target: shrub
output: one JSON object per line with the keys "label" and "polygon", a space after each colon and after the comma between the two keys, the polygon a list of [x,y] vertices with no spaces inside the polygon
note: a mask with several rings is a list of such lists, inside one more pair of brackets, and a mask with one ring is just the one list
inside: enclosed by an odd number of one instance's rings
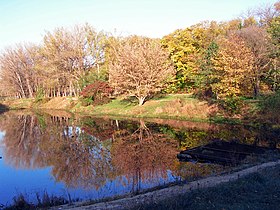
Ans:
{"label": "shrub", "polygon": [[274,111],[279,112],[280,108],[280,91],[279,91],[275,93],[266,97],[263,101],[262,104],[261,103],[263,109],[266,110]]}
{"label": "shrub", "polygon": [[232,115],[237,114],[239,114],[243,105],[242,100],[239,99],[241,98],[235,97],[226,97],[221,99],[220,99],[217,101],[219,106],[223,108],[227,113],[228,114]]}
{"label": "shrub", "polygon": [[35,103],[41,102],[44,98],[44,92],[43,88],[39,88],[36,93],[35,96]]}
{"label": "shrub", "polygon": [[87,105],[91,104],[98,105],[102,104],[107,103],[111,100],[112,92],[113,94],[113,89],[109,86],[107,82],[99,81],[97,81],[87,86],[81,91],[81,95],[83,98],[83,102]]}
{"label": "shrub", "polygon": [[279,114],[280,106],[280,91],[278,91],[273,94],[268,96],[263,99],[260,105],[261,105],[261,116],[266,119],[273,123],[280,123],[280,112]]}

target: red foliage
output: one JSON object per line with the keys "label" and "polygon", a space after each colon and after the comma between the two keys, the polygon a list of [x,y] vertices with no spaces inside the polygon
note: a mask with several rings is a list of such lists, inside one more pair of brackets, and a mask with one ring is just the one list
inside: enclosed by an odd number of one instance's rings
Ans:
{"label": "red foliage", "polygon": [[109,85],[107,82],[99,81],[97,81],[87,86],[81,91],[81,95],[85,98],[89,98],[93,99],[95,105],[96,104],[100,104],[105,103],[109,101],[111,96],[113,92],[113,90]]}

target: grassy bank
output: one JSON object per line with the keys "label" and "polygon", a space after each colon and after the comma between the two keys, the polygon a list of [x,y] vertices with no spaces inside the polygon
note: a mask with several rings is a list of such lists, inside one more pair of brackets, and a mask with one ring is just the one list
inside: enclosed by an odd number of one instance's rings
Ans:
{"label": "grassy bank", "polygon": [[259,172],[247,176],[236,181],[222,184],[215,187],[196,190],[192,192],[157,203],[156,202],[152,204],[139,206],[137,209],[174,209],[178,210],[183,209],[199,210],[212,209],[214,210],[219,209],[235,210],[236,209],[253,209],[258,210],[275,209],[279,209],[280,197],[280,165],[274,167],[265,169]]}
{"label": "grassy bank", "polygon": [[83,107],[78,104],[71,110],[76,111],[80,111],[94,115],[126,116],[131,117],[147,118],[178,119],[196,121],[209,121],[211,117],[215,116],[217,114],[217,110],[215,105],[210,105],[205,101],[201,101],[195,98],[191,95],[184,94],[184,95],[176,94],[178,95],[167,95],[163,97],[153,99],[148,101],[142,106],[138,106],[137,101],[133,100],[122,100],[118,99],[114,100],[107,104],[98,106],[93,106]]}
{"label": "grassy bank", "polygon": [[107,104],[94,106],[92,105],[84,106],[82,101],[76,98],[67,98],[63,97],[50,99],[45,99],[37,102],[35,99],[22,99],[2,101],[1,103],[11,109],[45,109],[66,110],[75,113],[79,113],[87,115],[92,115],[99,116],[101,115],[114,116],[148,118],[177,119],[195,121],[209,121],[213,118],[221,116],[218,112],[217,106],[208,104],[206,101],[202,101],[197,99],[191,95],[185,94],[174,94],[152,99],[148,101],[142,106],[138,106],[137,101],[126,99],[116,99]]}
{"label": "grassy bank", "polygon": [[[102,105],[85,105],[82,100],[74,97],[66,97],[48,98],[39,100],[33,99],[26,99],[8,100],[0,102],[3,105],[12,109],[32,109],[65,110],[74,113],[85,114],[83,115],[128,117],[147,118],[175,119],[201,122],[230,123],[244,123],[248,124],[256,122],[270,121],[276,117],[279,118],[278,114],[272,109],[264,109],[271,111],[261,112],[259,104],[261,104],[262,100],[245,100],[242,102],[245,106],[237,113],[233,114],[229,114],[215,103],[210,103],[207,101],[201,100],[190,94],[173,94],[171,95],[166,95],[148,100],[144,105],[138,107],[138,101],[134,99],[113,99],[110,103]],[[277,120],[273,120],[274,124]]]}

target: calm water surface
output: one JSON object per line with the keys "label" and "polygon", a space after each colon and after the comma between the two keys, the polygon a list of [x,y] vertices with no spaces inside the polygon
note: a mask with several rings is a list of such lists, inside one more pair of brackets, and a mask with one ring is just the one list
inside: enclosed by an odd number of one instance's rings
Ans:
{"label": "calm water surface", "polygon": [[225,170],[222,166],[210,164],[188,163],[181,163],[177,160],[176,156],[179,151],[187,147],[193,147],[209,143],[214,138],[220,138],[228,140],[234,139],[249,144],[256,144],[270,146],[278,145],[279,138],[278,133],[261,130],[255,130],[249,127],[217,125],[167,120],[122,120],[85,117],[81,118],[65,113],[27,113],[11,111],[0,115],[0,166],[0,205],[11,205],[15,196],[23,195],[30,202],[35,203],[45,195],[61,197],[67,200],[82,200],[97,199],[130,193],[138,193],[144,190],[164,185],[181,180],[191,180]]}

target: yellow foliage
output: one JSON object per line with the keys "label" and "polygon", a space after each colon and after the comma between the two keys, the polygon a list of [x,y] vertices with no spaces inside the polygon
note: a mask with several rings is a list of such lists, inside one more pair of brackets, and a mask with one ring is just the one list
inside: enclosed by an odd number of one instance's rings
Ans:
{"label": "yellow foliage", "polygon": [[219,41],[219,45],[220,47],[216,57],[212,60],[215,68],[214,74],[212,75],[213,79],[217,82],[212,85],[212,88],[218,97],[223,98],[229,96],[233,96],[248,95],[252,92],[252,88],[253,68],[253,57],[252,53],[243,40],[236,35],[232,35],[227,38],[221,38]]}

